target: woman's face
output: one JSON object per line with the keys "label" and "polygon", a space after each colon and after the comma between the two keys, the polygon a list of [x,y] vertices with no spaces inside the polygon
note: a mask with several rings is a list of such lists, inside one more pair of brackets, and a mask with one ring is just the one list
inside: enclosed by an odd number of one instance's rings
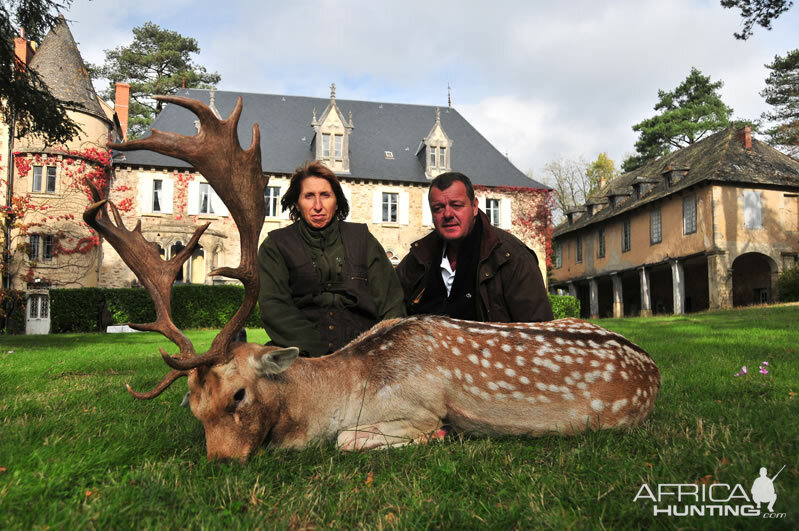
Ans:
{"label": "woman's face", "polygon": [[337,208],[336,197],[331,185],[327,180],[319,177],[311,176],[304,179],[301,184],[301,189],[297,205],[297,207],[306,223],[313,228],[320,229],[326,227],[332,220],[335,215]]}

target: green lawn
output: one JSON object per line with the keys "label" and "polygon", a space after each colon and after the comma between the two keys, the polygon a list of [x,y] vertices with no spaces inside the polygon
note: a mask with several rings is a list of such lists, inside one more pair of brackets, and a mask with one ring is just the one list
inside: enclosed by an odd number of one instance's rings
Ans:
{"label": "green lawn", "polygon": [[[244,465],[206,462],[202,426],[179,404],[187,387],[183,379],[153,401],[135,401],[123,388],[128,381],[137,389],[151,388],[167,371],[156,349],[169,343],[156,334],[0,336],[0,528],[342,528],[630,528],[799,528],[799,374],[799,306],[790,305],[660,318],[597,321],[603,326],[619,332],[649,351],[661,369],[664,383],[654,413],[643,426],[626,432],[592,433],[577,437],[497,440],[453,437],[437,444],[342,455],[330,443],[298,451],[261,450]],[[748,492],[762,465],[772,474],[786,465],[774,484],[778,495],[774,512],[788,513],[781,519],[733,516],[654,516],[650,500],[632,501],[644,482],[656,493],[658,484],[740,484]],[[189,331],[198,351],[210,345],[214,331]],[[249,329],[250,341],[264,341],[264,332]],[[767,377],[757,371],[762,361],[770,363]],[[734,376],[745,364],[747,377]]]}

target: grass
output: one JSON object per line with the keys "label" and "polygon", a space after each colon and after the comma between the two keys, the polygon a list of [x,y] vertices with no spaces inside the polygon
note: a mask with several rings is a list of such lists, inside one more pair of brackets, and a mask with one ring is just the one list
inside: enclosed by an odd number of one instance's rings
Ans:
{"label": "grass", "polygon": [[[595,432],[572,438],[506,439],[451,438],[432,445],[353,454],[341,454],[329,443],[298,451],[260,450],[246,465],[210,463],[206,461],[202,427],[186,409],[178,407],[186,388],[184,379],[152,401],[135,401],[123,389],[127,381],[137,389],[150,388],[167,371],[156,350],[168,342],[156,334],[0,336],[0,527],[7,529],[76,528],[490,528],[588,528],[593,529],[799,527],[799,339],[799,306],[789,305],[669,317],[598,321],[601,325],[621,333],[650,352],[662,371],[663,385],[655,411],[643,426],[626,432]],[[747,494],[762,465],[773,475],[783,465],[787,466],[775,482],[778,496],[774,511],[787,513],[784,519],[654,516],[650,501],[632,501],[643,482],[654,490],[666,483],[742,484]],[[188,332],[198,350],[209,347],[215,331]],[[250,341],[264,341],[263,331],[249,330]],[[768,360],[771,374],[759,375],[757,365]],[[749,368],[748,378],[734,377],[743,364]]]}

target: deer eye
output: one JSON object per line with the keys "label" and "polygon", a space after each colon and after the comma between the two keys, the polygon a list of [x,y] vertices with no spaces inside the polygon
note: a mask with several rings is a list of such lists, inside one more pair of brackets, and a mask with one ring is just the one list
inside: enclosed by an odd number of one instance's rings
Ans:
{"label": "deer eye", "polygon": [[234,401],[239,402],[243,400],[246,392],[244,388],[240,388],[234,395]]}

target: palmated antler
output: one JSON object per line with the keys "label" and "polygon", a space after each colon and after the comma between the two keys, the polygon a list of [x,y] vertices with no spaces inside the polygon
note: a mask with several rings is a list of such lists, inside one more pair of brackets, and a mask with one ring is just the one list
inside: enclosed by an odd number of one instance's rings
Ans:
{"label": "palmated antler", "polygon": [[[172,382],[192,369],[227,362],[231,356],[229,346],[234,336],[244,325],[258,299],[257,246],[265,212],[263,193],[266,183],[261,168],[259,125],[254,123],[252,143],[247,150],[242,149],[238,141],[237,127],[242,108],[242,98],[238,99],[232,114],[225,120],[219,120],[207,106],[198,100],[174,96],[154,96],[159,100],[185,107],[200,118],[200,132],[192,137],[153,129],[150,137],[120,144],[109,143],[110,148],[124,151],[146,149],[186,161],[202,174],[225,204],[237,225],[240,236],[241,258],[238,268],[222,267],[210,272],[210,276],[224,276],[240,280],[245,288],[245,299],[238,310],[213,341],[210,349],[204,355],[196,356],[193,346],[186,336],[171,321],[171,287],[183,263],[191,256],[208,224],[198,227],[188,244],[179,254],[167,261],[161,259],[157,244],[143,239],[140,220],[132,232],[126,229],[115,205],[101,199],[98,191],[90,184],[95,202],[84,214],[84,220],[106,238],[147,289],[156,306],[157,318],[153,323],[129,325],[135,329],[161,332],[181,349],[178,357],[171,357],[161,348],[162,359],[174,370],[167,374],[158,386],[148,393],[137,393],[127,387],[136,398],[153,398],[167,388]],[[115,224],[111,223],[105,204],[110,204]]]}

